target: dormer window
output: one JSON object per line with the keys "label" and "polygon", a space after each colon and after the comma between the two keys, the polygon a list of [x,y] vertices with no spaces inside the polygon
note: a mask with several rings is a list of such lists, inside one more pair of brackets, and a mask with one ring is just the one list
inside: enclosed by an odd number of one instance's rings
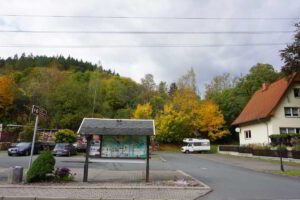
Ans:
{"label": "dormer window", "polygon": [[294,88],[294,95],[296,98],[300,98],[300,88]]}
{"label": "dormer window", "polygon": [[288,117],[299,117],[299,112],[300,114],[299,109],[299,107],[286,107],[284,108],[285,116]]}

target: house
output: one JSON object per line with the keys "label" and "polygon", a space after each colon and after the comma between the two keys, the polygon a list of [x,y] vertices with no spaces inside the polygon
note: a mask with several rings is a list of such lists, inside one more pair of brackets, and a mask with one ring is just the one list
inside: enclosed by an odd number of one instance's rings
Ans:
{"label": "house", "polygon": [[293,75],[279,80],[269,85],[267,84],[263,84],[262,88],[255,93],[240,114],[235,120],[232,125],[238,126],[237,131],[239,134],[240,145],[251,144],[269,144],[270,140],[269,136],[273,134],[300,133],[300,73],[294,73]]}

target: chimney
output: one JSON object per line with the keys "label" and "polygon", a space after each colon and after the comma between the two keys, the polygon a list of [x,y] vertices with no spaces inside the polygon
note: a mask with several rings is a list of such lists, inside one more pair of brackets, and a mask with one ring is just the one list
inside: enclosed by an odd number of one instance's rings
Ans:
{"label": "chimney", "polygon": [[262,91],[266,91],[268,89],[269,85],[270,84],[264,83],[262,85]]}

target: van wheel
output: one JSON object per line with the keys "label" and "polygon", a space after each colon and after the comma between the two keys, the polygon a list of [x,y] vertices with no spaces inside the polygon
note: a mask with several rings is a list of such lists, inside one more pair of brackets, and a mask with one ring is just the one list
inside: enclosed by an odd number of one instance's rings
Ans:
{"label": "van wheel", "polygon": [[188,154],[191,152],[188,150],[186,150],[185,153]]}

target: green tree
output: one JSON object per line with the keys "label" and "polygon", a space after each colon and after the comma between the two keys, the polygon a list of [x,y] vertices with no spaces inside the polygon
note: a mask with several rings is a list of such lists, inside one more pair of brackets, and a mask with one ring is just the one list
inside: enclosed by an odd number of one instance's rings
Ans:
{"label": "green tree", "polygon": [[78,137],[78,136],[74,131],[67,129],[63,129],[59,130],[59,131],[55,133],[55,143],[71,143],[69,144],[76,142],[76,141]]}
{"label": "green tree", "polygon": [[240,93],[246,97],[246,101],[248,101],[251,96],[259,89],[261,88],[263,83],[267,83],[269,84],[277,80],[280,76],[280,74],[274,70],[273,66],[269,64],[264,64],[258,63],[250,69],[249,74],[248,74],[240,79],[237,85],[237,89]]}
{"label": "green tree", "polygon": [[294,42],[291,44],[287,45],[287,47],[283,50],[279,51],[282,53],[280,53],[281,57],[284,62],[284,66],[282,68],[282,72],[284,72],[286,74],[290,74],[294,72],[300,72],[300,22],[299,22],[295,24],[296,30],[296,32],[294,36]]}

